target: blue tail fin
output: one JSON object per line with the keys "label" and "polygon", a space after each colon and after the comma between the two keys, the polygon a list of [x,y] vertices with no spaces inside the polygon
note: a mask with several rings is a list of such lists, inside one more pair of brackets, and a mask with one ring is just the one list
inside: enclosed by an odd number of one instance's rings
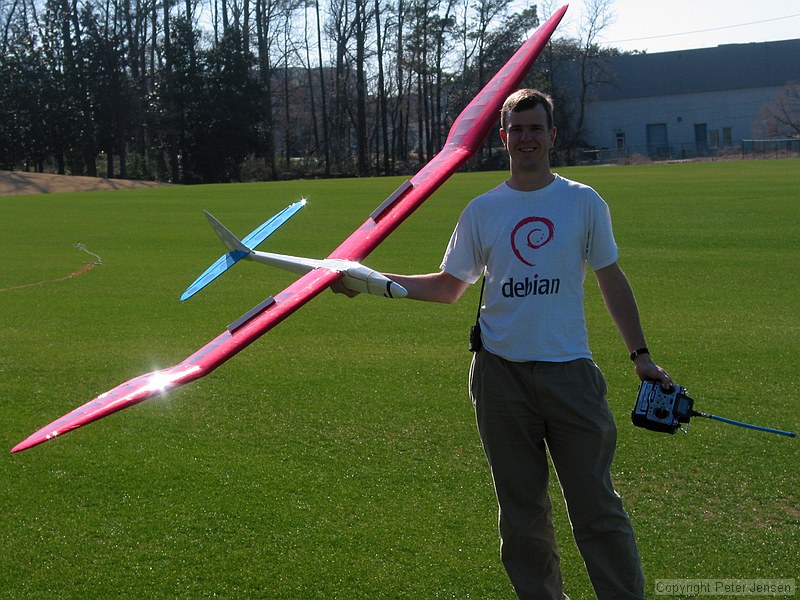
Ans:
{"label": "blue tail fin", "polygon": [[247,255],[302,208],[305,204],[306,200],[299,200],[269,219],[242,240],[240,240],[211,215],[206,212],[207,218],[229,252],[221,257],[191,284],[183,294],[179,300],[184,301],[198,292]]}

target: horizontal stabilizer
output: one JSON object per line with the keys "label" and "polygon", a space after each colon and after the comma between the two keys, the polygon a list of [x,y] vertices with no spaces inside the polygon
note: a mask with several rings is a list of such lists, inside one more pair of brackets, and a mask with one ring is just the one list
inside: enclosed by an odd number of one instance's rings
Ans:
{"label": "horizontal stabilizer", "polygon": [[249,255],[251,251],[273,233],[302,208],[306,203],[305,199],[294,203],[262,224],[241,241],[207,211],[206,216],[220,239],[229,252],[221,257],[193,282],[181,296],[181,301],[184,301],[197,293],[239,261]]}
{"label": "horizontal stabilizer", "polygon": [[235,252],[231,252],[221,257],[213,264],[199,277],[192,283],[182,295],[180,300],[185,301],[201,290],[240,260],[244,255]]}
{"label": "horizontal stabilizer", "polygon": [[306,205],[306,200],[302,199],[292,204],[279,213],[274,216],[244,238],[242,241],[250,250],[254,249],[286,222],[290,218]]}

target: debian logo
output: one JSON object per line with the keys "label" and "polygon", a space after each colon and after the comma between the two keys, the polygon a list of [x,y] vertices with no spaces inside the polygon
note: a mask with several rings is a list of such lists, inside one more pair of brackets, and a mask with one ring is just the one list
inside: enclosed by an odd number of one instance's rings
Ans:
{"label": "debian logo", "polygon": [[535,256],[537,251],[551,241],[554,235],[554,225],[550,220],[544,217],[531,216],[521,220],[514,228],[511,234],[511,246],[516,257],[524,264],[532,267],[535,266]]}

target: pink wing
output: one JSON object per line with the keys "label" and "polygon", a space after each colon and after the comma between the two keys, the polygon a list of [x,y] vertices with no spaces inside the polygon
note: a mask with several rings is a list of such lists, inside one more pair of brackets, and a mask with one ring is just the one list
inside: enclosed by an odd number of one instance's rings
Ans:
{"label": "pink wing", "polygon": [[[475,153],[497,120],[504,99],[516,89],[545,46],[567,9],[566,4],[537,30],[468,105],[454,122],[443,150],[415,175],[402,185],[371,214],[367,221],[345,240],[328,258],[361,261],[373,250]],[[175,366],[142,375],[121,384],[37,431],[12,449],[14,453],[24,450],[206,375],[281,322],[328,287],[342,275],[326,269],[317,269],[303,276],[275,297],[271,297],[228,327],[226,331]]]}

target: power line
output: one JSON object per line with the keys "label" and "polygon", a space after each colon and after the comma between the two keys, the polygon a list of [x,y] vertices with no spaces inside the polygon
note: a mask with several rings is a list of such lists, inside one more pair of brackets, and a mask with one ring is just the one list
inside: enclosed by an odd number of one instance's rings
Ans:
{"label": "power line", "polygon": [[608,44],[615,44],[629,42],[652,40],[680,36],[697,34],[736,28],[772,22],[793,18],[800,17],[800,13],[780,17],[732,25],[723,26],[686,32],[667,34],[645,37],[627,39],[608,42]]}

